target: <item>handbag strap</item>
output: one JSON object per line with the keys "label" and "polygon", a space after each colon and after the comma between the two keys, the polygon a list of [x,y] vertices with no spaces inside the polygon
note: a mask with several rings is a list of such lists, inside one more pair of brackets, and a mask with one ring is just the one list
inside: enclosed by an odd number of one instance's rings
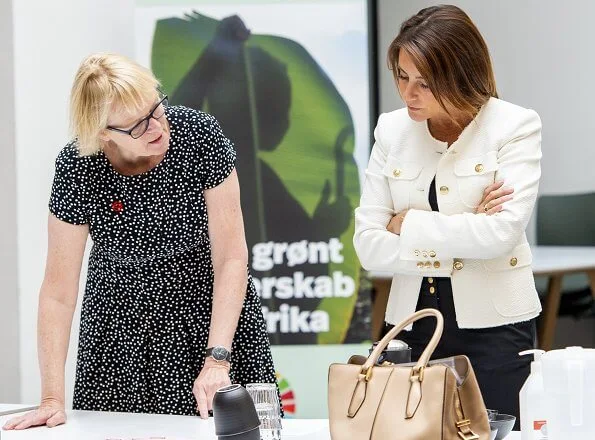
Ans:
{"label": "handbag strap", "polygon": [[437,309],[422,309],[401,322],[388,332],[379,342],[362,367],[362,372],[367,382],[372,374],[372,368],[376,363],[383,350],[388,346],[389,342],[407,326],[420,319],[428,317],[436,317],[436,328],[432,337],[412,371],[423,377],[423,370],[426,366],[438,344],[442,335],[443,329],[443,316]]}
{"label": "handbag strap", "polygon": [[459,388],[457,387],[454,393],[454,399],[456,418],[457,420],[456,425],[458,432],[458,436],[463,440],[478,440],[480,437],[471,430],[471,424],[470,420],[465,417],[462,406],[459,392]]}

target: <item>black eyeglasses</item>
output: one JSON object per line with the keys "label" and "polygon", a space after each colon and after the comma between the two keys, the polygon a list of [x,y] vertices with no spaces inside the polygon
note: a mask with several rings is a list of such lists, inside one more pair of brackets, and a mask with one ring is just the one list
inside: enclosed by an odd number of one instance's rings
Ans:
{"label": "black eyeglasses", "polygon": [[107,126],[107,129],[130,135],[134,139],[138,139],[147,131],[149,124],[150,119],[152,118],[156,120],[160,119],[165,114],[165,109],[168,105],[168,97],[169,96],[165,95],[146,117],[142,119],[137,123],[130,129],[126,130],[110,126]]}

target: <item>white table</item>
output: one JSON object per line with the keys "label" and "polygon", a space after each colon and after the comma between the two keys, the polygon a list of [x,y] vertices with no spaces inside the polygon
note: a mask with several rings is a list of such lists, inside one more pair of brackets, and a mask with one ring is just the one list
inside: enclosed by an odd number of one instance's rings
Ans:
{"label": "white table", "polygon": [[[531,246],[533,257],[532,267],[534,275],[548,276],[548,290],[543,312],[543,317],[538,337],[540,348],[547,350],[552,348],[560,302],[561,292],[561,285],[563,276],[575,273],[586,273],[589,278],[592,292],[595,296],[595,247],[588,246],[582,247],[550,246]],[[377,339],[383,322],[385,310],[393,274],[382,272],[369,272],[376,291],[376,298],[373,310],[372,322],[373,336]]]}
{"label": "white table", "polygon": [[[203,420],[197,417],[182,416],[138,414],[81,411],[67,411],[67,424],[52,428],[38,427],[20,431],[1,431],[1,440],[92,440],[120,439],[124,440],[157,438],[171,440],[204,440],[217,439],[213,419]],[[330,440],[327,420],[285,419],[283,423],[283,439]],[[9,419],[16,414],[0,416],[0,427]]]}
{"label": "white table", "polygon": [[14,413],[31,410],[32,409],[36,408],[36,406],[34,405],[16,404],[0,404],[0,416],[7,415]]}
{"label": "white table", "polygon": [[533,253],[533,269],[534,275],[548,276],[548,288],[543,313],[543,318],[539,332],[539,344],[541,349],[548,350],[552,349],[561,296],[562,276],[577,273],[586,273],[589,278],[591,291],[595,298],[595,247],[569,247],[547,246],[536,246],[531,248]]}
{"label": "white table", "polygon": [[[197,417],[160,415],[97,412],[79,411],[68,411],[67,415],[68,419],[66,424],[54,428],[38,427],[20,431],[2,431],[0,438],[6,440],[95,440],[117,439],[129,440],[133,438],[147,440],[151,437],[169,440],[207,440],[216,439],[213,419],[203,420]],[[284,419],[283,424],[282,439],[330,440],[328,420],[322,419]],[[520,440],[520,433],[514,432],[507,436],[505,440]],[[0,427],[4,423],[15,414],[8,416],[0,416]]]}

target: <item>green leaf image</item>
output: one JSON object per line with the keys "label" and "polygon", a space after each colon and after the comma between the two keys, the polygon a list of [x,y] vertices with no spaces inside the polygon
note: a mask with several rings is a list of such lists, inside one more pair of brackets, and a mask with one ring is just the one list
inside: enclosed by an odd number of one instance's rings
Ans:
{"label": "green leaf image", "polygon": [[247,241],[250,250],[256,243],[275,242],[327,242],[333,237],[341,239],[343,262],[318,262],[293,266],[276,266],[267,272],[254,274],[258,278],[293,279],[297,286],[296,272],[302,273],[308,282],[322,277],[339,284],[343,283],[340,273],[354,281],[356,289],[352,296],[313,297],[305,286],[304,297],[283,300],[262,294],[262,305],[277,311],[281,303],[308,311],[325,311],[330,319],[330,330],[321,334],[290,330],[270,335],[272,343],[342,343],[351,323],[360,283],[360,266],[353,247],[353,208],[358,205],[360,192],[357,168],[353,159],[354,141],[353,123],[348,106],[328,76],[303,46],[292,40],[277,36],[252,34],[239,16],[231,16],[219,21],[194,12],[184,19],[168,18],[157,21],[152,50],[152,68],[170,95],[172,103],[207,111],[218,119],[225,133],[234,143],[238,152],[238,168]]}

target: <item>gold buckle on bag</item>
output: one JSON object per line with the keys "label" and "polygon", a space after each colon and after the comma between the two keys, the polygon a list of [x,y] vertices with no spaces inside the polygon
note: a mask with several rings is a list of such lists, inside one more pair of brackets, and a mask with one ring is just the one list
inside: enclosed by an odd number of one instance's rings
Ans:
{"label": "gold buckle on bag", "polygon": [[466,419],[461,421],[456,422],[456,425],[459,430],[458,434],[461,439],[464,440],[478,440],[479,436],[472,431],[470,429],[468,433],[462,432],[461,428],[470,426],[470,420]]}
{"label": "gold buckle on bag", "polygon": [[459,437],[461,437],[462,440],[478,440],[479,438],[480,437],[471,431],[467,434],[459,431],[458,433]]}
{"label": "gold buckle on bag", "polygon": [[410,381],[412,382],[416,381],[423,382],[424,376],[425,367],[421,366],[417,370],[417,372],[415,367],[411,368]]}
{"label": "gold buckle on bag", "polygon": [[362,378],[367,382],[369,381],[372,375],[372,367],[367,368],[369,369],[364,369],[363,367],[360,373],[360,377],[364,377]]}

